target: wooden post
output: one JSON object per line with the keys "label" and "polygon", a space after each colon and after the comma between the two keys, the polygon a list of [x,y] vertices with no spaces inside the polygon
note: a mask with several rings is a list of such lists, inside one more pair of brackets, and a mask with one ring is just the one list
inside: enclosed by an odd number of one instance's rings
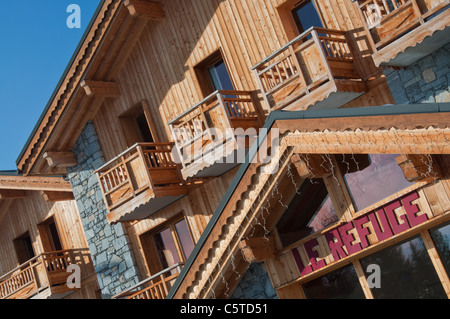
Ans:
{"label": "wooden post", "polygon": [[312,37],[318,48],[319,52],[319,54],[324,63],[328,76],[328,78],[330,81],[334,80],[334,77],[330,68],[325,52],[319,38],[318,37],[317,30],[313,29],[311,32]]}

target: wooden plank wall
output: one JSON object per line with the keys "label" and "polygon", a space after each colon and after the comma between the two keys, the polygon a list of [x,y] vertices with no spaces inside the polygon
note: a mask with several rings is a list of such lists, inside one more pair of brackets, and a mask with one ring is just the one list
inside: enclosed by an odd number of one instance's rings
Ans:
{"label": "wooden plank wall", "polygon": [[197,243],[203,231],[211,218],[212,214],[220,202],[228,187],[231,183],[237,168],[226,173],[219,178],[214,179],[197,188],[190,192],[187,196],[158,212],[149,218],[138,222],[125,222],[130,241],[132,245],[138,267],[143,279],[150,275],[145,262],[144,249],[141,245],[139,236],[151,229],[160,225],[166,221],[171,219],[183,213],[189,225],[194,242]]}
{"label": "wooden plank wall", "polygon": [[[95,118],[95,122],[105,155],[109,159],[127,148],[118,116],[131,108],[142,100],[147,100],[159,135],[163,141],[171,140],[169,128],[165,124],[204,98],[203,97],[195,73],[194,67],[217,50],[221,49],[236,89],[241,90],[260,90],[250,68],[254,65],[278,49],[288,41],[276,8],[286,0],[215,0],[211,1],[193,0],[169,0],[164,2],[166,17],[162,22],[149,22],[146,27],[117,79],[122,96],[117,99],[106,101]],[[351,30],[361,51],[358,58],[364,77],[368,78],[380,71],[373,65],[370,55],[371,51],[358,14],[350,0],[333,1],[329,0],[319,0],[318,4],[327,27],[335,29]],[[347,106],[367,106],[394,103],[385,83],[376,82],[372,91]]]}
{"label": "wooden plank wall", "polygon": [[[44,252],[37,225],[52,216],[56,223],[61,240],[64,249],[86,249],[88,246],[75,201],[65,201],[53,203],[45,202],[39,191],[26,191],[26,197],[21,199],[9,200],[10,204],[1,206],[8,211],[0,211],[0,230],[0,250],[2,253],[2,258],[0,258],[0,276],[17,267],[18,263],[13,240],[28,231],[31,238],[35,255],[38,255]],[[99,285],[95,282],[90,281],[90,284],[83,286],[81,291],[73,293],[72,297],[86,296],[97,297],[96,291]]]}
{"label": "wooden plank wall", "polygon": [[[149,110],[161,141],[172,141],[167,123],[174,118],[204,98],[198,83],[194,67],[216,51],[221,50],[236,90],[260,90],[252,72],[251,67],[287,43],[288,39],[276,8],[286,0],[165,0],[164,7],[166,16],[163,21],[149,21],[119,75],[117,80],[121,93],[121,98],[106,100],[97,114],[94,122],[107,161],[131,146],[126,143],[120,122],[118,117],[144,99],[148,102]],[[129,227],[131,238],[136,249],[140,249],[138,241],[132,234],[140,234],[162,221],[184,210],[197,240],[227,187],[229,177],[223,177],[209,184],[208,193],[203,189],[197,190],[184,199],[164,210],[156,216]],[[379,71],[374,66],[370,57],[370,47],[366,39],[359,16],[350,0],[319,0],[318,3],[323,15],[326,26],[333,29],[350,30],[357,36],[357,44],[362,50],[359,59],[364,77],[368,78]],[[378,105],[394,103],[384,81],[378,79],[369,93],[359,98],[357,102],[351,102],[345,107]],[[217,198],[211,199],[211,193],[217,194]],[[269,107],[261,103],[267,112]],[[206,203],[211,200],[215,203]]]}

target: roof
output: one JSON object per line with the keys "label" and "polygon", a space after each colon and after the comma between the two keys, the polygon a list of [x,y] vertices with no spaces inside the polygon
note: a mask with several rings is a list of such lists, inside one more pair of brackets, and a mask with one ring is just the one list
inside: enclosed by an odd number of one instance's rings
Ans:
{"label": "roof", "polygon": [[[369,117],[421,114],[439,115],[442,119],[444,123],[450,123],[448,117],[450,114],[450,103],[432,103],[426,104],[390,105],[374,107],[365,107],[323,110],[289,111],[277,111],[271,112],[257,140],[249,150],[244,163],[240,167],[233,180],[215,211],[210,221],[205,229],[177,279],[168,294],[167,299],[175,298],[174,297],[204,246],[207,240],[227,205],[231,200],[235,191],[241,182],[259,148],[266,138],[268,131],[278,122],[291,120],[352,118]],[[381,127],[386,126],[387,123],[377,123]],[[440,116],[444,112],[447,118]],[[296,127],[291,127],[291,129],[296,129]],[[351,126],[350,120],[348,125]]]}
{"label": "roof", "polygon": [[105,2],[105,0],[101,0],[80,41],[76,48],[63,73],[58,83],[36,124],[27,140],[18,157],[16,160],[16,165],[18,165],[23,156],[30,145],[32,139],[36,134],[42,121],[43,121],[45,116],[50,109],[51,105],[57,94],[63,82],[66,78],[75,60],[81,49],[82,45],[86,40],[89,33],[99,13]]}

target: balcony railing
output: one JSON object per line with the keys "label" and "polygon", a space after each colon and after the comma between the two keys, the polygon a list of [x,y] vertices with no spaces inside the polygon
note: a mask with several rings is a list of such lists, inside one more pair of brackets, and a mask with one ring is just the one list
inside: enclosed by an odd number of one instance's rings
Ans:
{"label": "balcony railing", "polygon": [[64,250],[51,252],[47,252],[33,258],[17,267],[0,278],[0,299],[26,299],[50,287],[53,295],[73,290],[66,285],[67,278],[71,274],[67,271],[67,267],[72,264],[76,264],[80,266],[81,274],[84,276],[89,275],[94,273],[91,259],[88,249],[76,249],[72,250]]}
{"label": "balcony railing", "polygon": [[318,90],[333,82],[339,81],[347,86],[344,91],[354,91],[363,92],[365,88],[359,75],[356,71],[354,56],[352,49],[347,38],[346,32],[314,27],[312,27],[257,64],[252,68],[259,80],[260,86],[268,104],[273,109],[282,109],[295,102],[299,102],[302,97],[308,96],[308,100],[304,99],[298,109],[304,109],[318,101],[322,101],[330,94],[330,90]]}
{"label": "balcony railing", "polygon": [[237,135],[251,128],[257,130],[264,124],[264,117],[253,98],[251,92],[247,91],[231,91],[219,90],[210,95],[198,103],[176,118],[169,122],[173,137],[175,141],[175,147],[184,170],[193,163],[200,160],[207,154],[212,151],[220,145],[224,145],[231,140],[235,140]]}
{"label": "balcony railing", "polygon": [[165,299],[170,289],[181,271],[182,264],[175,264],[152,276],[142,281],[136,285],[112,297],[114,299]]}
{"label": "balcony railing", "polygon": [[139,206],[148,202],[152,199],[157,197],[159,198],[167,196],[179,195],[185,192],[182,179],[179,168],[172,155],[172,143],[137,143],[111,160],[96,171],[107,208],[111,215],[108,215],[108,219],[114,222],[123,215],[129,213]]}
{"label": "balcony railing", "polygon": [[[366,29],[371,38],[375,51],[379,51],[394,41],[400,39],[408,39],[409,33],[430,21],[437,24],[442,23],[442,19],[436,19],[439,12],[444,12],[449,6],[450,0],[367,0],[365,1],[359,0],[357,6]],[[446,26],[446,22],[440,26],[427,26],[425,32],[419,32],[412,37],[416,38],[411,43],[407,43],[408,47],[422,42],[424,38],[434,31],[434,27],[438,30]],[[394,57],[400,52],[404,50],[401,44],[397,43],[392,53]],[[444,19],[444,14],[439,16]],[[380,64],[375,61],[377,65]]]}

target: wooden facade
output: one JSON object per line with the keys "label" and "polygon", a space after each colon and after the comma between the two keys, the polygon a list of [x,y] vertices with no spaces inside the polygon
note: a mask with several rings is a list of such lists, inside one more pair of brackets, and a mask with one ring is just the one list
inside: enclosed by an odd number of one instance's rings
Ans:
{"label": "wooden facade", "polygon": [[[252,143],[246,140],[240,145],[235,128],[252,129],[254,139],[274,111],[291,111],[347,109],[395,104],[394,100],[380,65],[394,57],[385,55],[393,47],[414,48],[429,34],[423,30],[429,27],[436,31],[445,31],[448,27],[448,1],[399,1],[395,10],[384,6],[381,26],[377,26],[366,9],[371,4],[383,7],[386,1],[317,0],[313,1],[285,0],[186,0],[151,1],[147,0],[104,0],[65,77],[18,160],[19,171],[29,177],[62,174],[77,163],[73,148],[89,120],[94,123],[105,161],[96,171],[110,223],[122,223],[132,248],[142,284],[125,293],[135,298],[206,298],[227,296],[230,292],[220,282],[225,278],[234,288],[233,273],[243,273],[248,266],[239,250],[240,240],[249,234],[260,239],[268,235],[253,224],[264,207],[252,201],[269,195],[280,182],[280,192],[284,197],[294,196],[282,181],[288,176],[301,186],[306,176],[321,176],[332,196],[341,223],[349,223],[365,214],[353,208],[342,182],[336,185],[335,170],[323,172],[323,158],[336,161],[337,154],[397,154],[406,156],[400,163],[405,170],[415,167],[409,155],[437,155],[442,174],[437,183],[422,180],[422,175],[416,173],[417,184],[411,190],[430,220],[394,238],[394,242],[420,232],[430,254],[435,251],[426,234],[426,229],[448,220],[447,127],[442,122],[422,136],[427,144],[408,137],[411,131],[429,127],[412,114],[393,120],[388,116],[371,119],[352,118],[351,132],[346,118],[325,125],[321,119],[282,121],[282,153],[277,159],[281,168],[270,177],[259,175],[259,164],[250,165],[250,171],[233,192],[235,197],[218,224],[210,224],[214,213],[229,189],[241,163],[223,161],[241,150],[248,152]],[[275,236],[277,258],[268,258],[263,251],[273,252],[273,247],[263,247],[262,258],[252,247],[252,241],[240,244],[254,260],[264,260],[272,283],[280,298],[302,296],[302,283],[323,274],[325,268],[306,276],[299,276],[297,249],[304,262],[303,241],[289,248],[281,247]],[[189,260],[185,245],[197,245],[207,227],[213,227],[214,231],[185,273],[169,268],[176,264],[183,265]],[[320,25],[302,26],[295,14],[306,3],[313,4]],[[396,31],[395,38],[386,26],[404,12],[414,13],[410,27]],[[309,161],[296,161],[297,175],[287,175],[293,154],[313,156],[319,164],[312,173]],[[158,244],[162,234],[171,234],[174,248],[170,257],[162,257]],[[267,228],[272,232],[283,211],[277,205],[278,199],[270,199],[272,206]],[[358,254],[329,264],[327,271],[354,261],[360,278],[364,278],[355,260],[363,256]],[[434,262],[448,296],[448,281],[435,257]],[[385,246],[371,238],[369,252]],[[388,128],[379,126],[371,130],[376,121],[392,123]],[[427,119],[433,126],[441,115],[431,114]],[[401,138],[403,144],[383,143]],[[229,83],[219,77],[218,73],[227,74]],[[177,227],[189,230],[184,238]],[[444,19],[433,17],[439,11]],[[218,138],[214,130],[225,133]],[[217,249],[217,258],[209,255]],[[222,235],[223,226],[230,231]],[[177,289],[170,294],[172,285]],[[135,292],[144,287],[145,292]]]}
{"label": "wooden facade", "polygon": [[[0,299],[50,298],[89,298],[93,299],[98,298],[98,285],[92,261],[76,205],[74,199],[64,194],[68,193],[72,194],[70,184],[60,178],[29,178],[13,175],[0,176],[0,192],[4,195],[0,201],[0,248],[2,252],[2,257],[0,263]],[[72,272],[67,269],[70,264],[80,265],[81,277],[81,288],[69,289],[66,283]],[[48,192],[60,195],[48,197]]]}

